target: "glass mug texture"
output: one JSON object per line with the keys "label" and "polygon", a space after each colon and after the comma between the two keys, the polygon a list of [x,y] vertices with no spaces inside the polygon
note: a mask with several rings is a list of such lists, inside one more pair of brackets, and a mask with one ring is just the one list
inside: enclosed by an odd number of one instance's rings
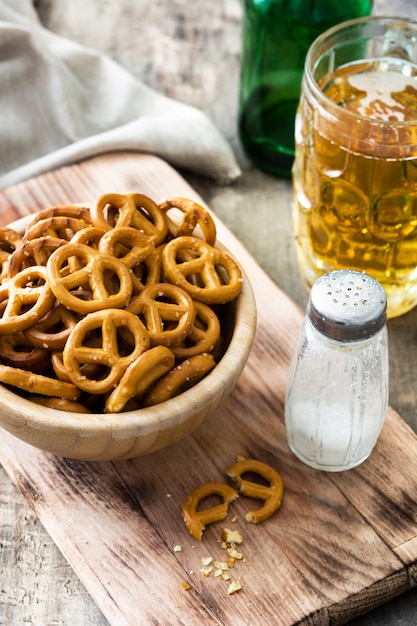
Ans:
{"label": "glass mug texture", "polygon": [[247,155],[258,168],[278,176],[290,176],[294,155],[294,131],[295,115],[299,99],[305,58],[310,45],[321,33],[337,23],[353,18],[370,15],[374,0],[245,0],[243,21],[239,113],[239,129],[241,141]]}
{"label": "glass mug texture", "polygon": [[384,286],[388,303],[388,318],[405,313],[417,304],[417,21],[372,17],[348,22],[328,31],[314,42],[307,55],[295,130],[296,154],[293,170],[293,228],[301,273],[309,288],[320,275],[337,269],[346,268],[367,272]]}

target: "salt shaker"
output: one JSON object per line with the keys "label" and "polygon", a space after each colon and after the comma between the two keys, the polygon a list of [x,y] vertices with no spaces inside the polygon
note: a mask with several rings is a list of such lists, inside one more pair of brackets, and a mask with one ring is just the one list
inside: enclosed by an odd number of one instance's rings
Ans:
{"label": "salt shaker", "polygon": [[360,464],[370,455],[382,428],[388,404],[388,348],[386,322],[386,295],[381,285],[367,274],[351,270],[337,270],[324,275],[315,282],[311,290],[305,319],[302,326],[291,362],[286,397],[285,415],[288,443],[293,453],[306,464],[320,470],[339,471],[350,469]]}

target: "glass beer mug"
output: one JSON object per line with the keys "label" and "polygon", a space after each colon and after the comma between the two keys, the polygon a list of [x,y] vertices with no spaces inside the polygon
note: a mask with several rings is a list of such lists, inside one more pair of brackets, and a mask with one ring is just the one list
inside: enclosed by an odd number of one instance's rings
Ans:
{"label": "glass beer mug", "polygon": [[343,23],[327,31],[312,44],[307,54],[295,132],[296,154],[293,170],[293,227],[301,273],[307,286],[311,287],[319,276],[334,270],[345,268],[367,272],[383,286],[387,296],[389,318],[405,313],[417,304],[417,22],[405,19],[370,17]]}

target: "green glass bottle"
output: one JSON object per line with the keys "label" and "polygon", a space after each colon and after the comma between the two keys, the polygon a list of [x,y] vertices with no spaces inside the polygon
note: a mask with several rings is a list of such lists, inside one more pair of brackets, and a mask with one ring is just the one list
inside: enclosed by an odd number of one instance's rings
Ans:
{"label": "green glass bottle", "polygon": [[239,111],[239,134],[245,152],[254,165],[275,176],[290,177],[294,157],[294,126],[296,110],[298,103],[305,58],[311,44],[319,34],[336,24],[353,18],[367,16],[372,12],[373,0],[244,0]]}

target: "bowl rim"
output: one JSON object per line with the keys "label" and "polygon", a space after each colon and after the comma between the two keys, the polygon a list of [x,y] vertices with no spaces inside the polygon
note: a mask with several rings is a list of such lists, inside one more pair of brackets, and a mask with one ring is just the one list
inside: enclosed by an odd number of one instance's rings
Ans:
{"label": "bowl rim", "polygon": [[[229,343],[219,362],[206,376],[191,388],[172,398],[153,406],[117,413],[81,413],[60,410],[38,404],[22,396],[0,383],[0,426],[7,429],[3,416],[11,411],[18,415],[15,420],[9,415],[8,422],[15,426],[15,422],[21,422],[33,429],[43,430],[55,428],[61,432],[77,431],[78,436],[99,436],[116,432],[124,437],[141,434],[149,428],[151,430],[157,422],[163,422],[166,427],[174,420],[179,424],[185,421],[197,411],[202,411],[206,405],[210,405],[214,397],[225,392],[230,375],[230,363],[234,364],[233,370],[236,383],[245,365],[253,343],[257,321],[256,304],[253,290],[245,271],[241,266],[243,280],[241,293],[230,304],[235,304],[234,317],[243,323],[234,326]],[[23,217],[9,224],[9,228],[22,231],[26,225],[36,214],[35,213]],[[220,241],[216,241],[216,246],[231,253]]]}

